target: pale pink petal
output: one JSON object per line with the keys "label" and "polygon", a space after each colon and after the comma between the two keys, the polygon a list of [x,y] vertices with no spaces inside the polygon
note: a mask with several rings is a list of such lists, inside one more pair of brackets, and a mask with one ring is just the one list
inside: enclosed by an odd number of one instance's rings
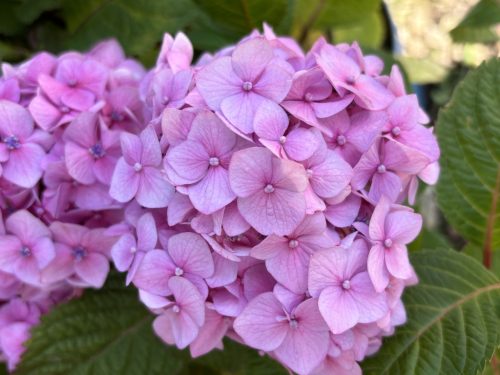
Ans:
{"label": "pale pink petal", "polygon": [[212,257],[208,246],[201,236],[193,233],[181,233],[170,237],[168,244],[168,252],[175,264],[185,272],[193,273],[202,277],[211,277],[214,272],[214,266]]}
{"label": "pale pink petal", "polygon": [[176,313],[169,309],[153,321],[153,328],[156,334],[166,342],[169,344],[174,344],[180,349],[186,348],[197,336],[199,329],[190,316],[182,313]]}
{"label": "pale pink petal", "polygon": [[369,227],[369,236],[371,240],[377,241],[381,241],[385,240],[385,221],[391,207],[391,204],[389,199],[385,197],[381,197],[381,198],[377,204],[370,220]]}
{"label": "pale pink petal", "polygon": [[284,144],[284,148],[288,156],[292,159],[298,161],[302,161],[311,157],[318,147],[319,142],[317,137],[315,133],[310,130],[302,128],[297,129],[293,130],[286,136],[286,140]]}
{"label": "pale pink petal", "polygon": [[3,177],[7,180],[19,186],[26,188],[32,188],[39,180],[42,174],[42,162],[45,156],[45,152],[39,145],[32,143],[21,144],[19,149],[10,151],[9,159],[3,166]]}
{"label": "pale pink petal", "polygon": [[403,244],[407,244],[414,240],[420,232],[422,225],[422,219],[421,215],[415,213],[403,211],[395,211],[387,215],[385,222],[385,233],[386,237],[391,239],[392,241]]}
{"label": "pale pink petal", "polygon": [[290,89],[292,82],[293,68],[286,62],[278,58],[274,58],[265,68],[258,80],[254,85],[253,91],[257,94],[272,100],[273,101],[279,103],[284,100]]}
{"label": "pale pink petal", "polygon": [[37,239],[36,243],[31,246],[32,255],[36,260],[39,270],[44,268],[55,258],[56,254],[53,241],[48,237],[42,237]]}
{"label": "pale pink petal", "polygon": [[275,279],[293,292],[299,294],[306,292],[308,283],[308,269],[310,256],[306,252],[299,249],[291,249],[289,248],[283,251],[276,256],[266,260],[266,267],[271,274]]}
{"label": "pale pink petal", "polygon": [[224,210],[223,219],[222,223],[224,231],[228,236],[236,236],[241,234],[247,231],[251,227],[244,219],[241,215],[237,207],[237,203],[232,201]]}
{"label": "pale pink petal", "polygon": [[344,270],[348,260],[347,254],[344,249],[335,246],[334,248],[316,252],[310,259],[308,283],[310,293],[312,297],[317,298],[325,288],[333,286],[338,286],[343,282]]}
{"label": "pale pink petal", "polygon": [[384,173],[375,173],[372,180],[368,197],[376,202],[383,196],[387,197],[390,201],[394,202],[402,191],[402,185],[400,177],[394,173],[387,171]]}
{"label": "pale pink petal", "polygon": [[29,212],[25,210],[18,210],[8,217],[5,222],[5,227],[8,232],[16,235],[25,245],[34,246],[40,237],[51,237],[51,233],[45,224],[39,219],[34,216]]}
{"label": "pale pink petal", "polygon": [[271,291],[260,295],[252,300],[234,322],[234,329],[243,339],[247,345],[261,350],[270,351],[277,349],[284,341],[288,331],[288,321],[278,321],[277,317],[283,317],[284,313],[281,305]]}
{"label": "pale pink petal", "polygon": [[328,205],[326,210],[324,213],[327,220],[333,225],[337,227],[347,227],[351,226],[356,219],[358,215],[361,205],[361,197],[351,194],[342,202],[338,204],[332,205]]}
{"label": "pale pink petal", "polygon": [[409,261],[407,248],[403,245],[399,244],[394,244],[390,249],[386,251],[385,256],[385,262],[387,269],[389,273],[398,278],[404,280],[410,278],[413,274],[413,270]]}
{"label": "pale pink petal", "polygon": [[120,202],[128,202],[138,193],[139,185],[141,179],[139,174],[126,162],[124,158],[120,158],[118,161],[114,171],[109,192],[110,196]]}
{"label": "pale pink petal", "polygon": [[351,90],[356,96],[354,100],[359,105],[364,108],[371,110],[380,110],[386,108],[394,99],[392,93],[379,82],[373,78],[362,74],[355,82],[355,90]]}
{"label": "pale pink petal", "polygon": [[197,326],[203,325],[205,317],[205,310],[204,301],[193,284],[185,278],[174,276],[168,280],[168,287],[172,292],[176,302],[181,308],[181,314],[185,314],[189,315]]}
{"label": "pale pink petal", "polygon": [[247,92],[242,91],[241,93],[228,97],[222,101],[220,108],[222,113],[232,125],[244,134],[249,134],[253,132],[253,122],[257,109],[269,100],[251,91]]}
{"label": "pale pink petal", "polygon": [[270,101],[265,101],[256,111],[253,124],[254,130],[258,137],[270,140],[279,140],[287,128],[289,123],[288,117],[283,109],[275,103]]}
{"label": "pale pink petal", "polygon": [[356,302],[348,291],[346,291],[340,286],[332,287],[325,288],[320,294],[318,302],[320,311],[331,331],[335,334],[340,334],[353,327],[359,320],[360,313]]}
{"label": "pale pink petal", "polygon": [[142,148],[143,146],[140,139],[137,135],[125,132],[120,133],[120,142],[123,156],[127,163],[133,166],[136,163],[141,163]]}
{"label": "pale pink petal", "polygon": [[141,159],[140,160],[141,164],[149,166],[157,166],[161,164],[162,158],[161,150],[159,141],[156,132],[152,126],[147,126],[140,134],[140,138],[142,145]]}
{"label": "pale pink petal", "polygon": [[359,317],[359,323],[371,323],[383,317],[388,312],[387,299],[385,293],[377,293],[374,289],[369,276],[365,271],[354,276],[351,280],[351,287],[352,295],[358,305]]}
{"label": "pale pink petal", "polygon": [[151,293],[161,296],[165,296],[171,294],[171,292],[168,286],[168,281],[170,277],[174,275],[175,266],[170,258],[164,250],[152,250],[147,252],[133,279],[133,283],[139,288]]}
{"label": "pale pink petal", "polygon": [[230,187],[229,182],[228,171],[221,166],[217,166],[209,168],[207,174],[196,184],[189,186],[188,190],[190,199],[197,210],[208,215],[224,207],[234,200],[236,197]]}
{"label": "pale pink petal", "polygon": [[0,126],[0,135],[5,136],[15,136],[21,141],[29,137],[33,131],[34,127],[33,120],[27,110],[20,105],[6,100],[0,100],[0,117],[2,120]]}
{"label": "pale pink petal", "polygon": [[168,108],[164,110],[162,117],[162,133],[170,145],[177,145],[186,140],[193,120],[196,114],[190,111]]}
{"label": "pale pink petal", "polygon": [[251,249],[251,256],[257,259],[266,260],[274,257],[278,255],[282,252],[290,251],[288,244],[290,242],[285,237],[281,237],[274,235],[270,235],[257,245]]}
{"label": "pale pink petal", "polygon": [[251,39],[238,45],[234,50],[232,54],[232,67],[235,73],[244,81],[248,81],[252,82],[261,76],[262,71],[265,69],[273,58],[273,51],[269,43],[265,38],[257,38]]}
{"label": "pale pink petal", "polygon": [[266,181],[270,181],[273,174],[272,167],[272,153],[261,147],[254,147],[239,151],[233,154],[229,168],[229,176],[231,188],[238,197],[247,197],[264,189]]}
{"label": "pale pink petal", "polygon": [[381,292],[386,288],[389,283],[389,274],[386,267],[385,260],[385,248],[381,245],[376,244],[370,250],[368,257],[367,267],[370,278],[373,284],[376,291]]}
{"label": "pale pink petal", "polygon": [[191,141],[188,140],[170,149],[167,154],[166,159],[170,165],[180,177],[191,183],[197,182],[206,174],[209,167],[209,162],[210,156],[206,149],[197,142]]}
{"label": "pale pink petal", "polygon": [[228,329],[230,324],[228,319],[222,316],[212,309],[207,308],[205,311],[205,323],[200,329],[199,333],[195,340],[190,345],[190,353],[193,358],[201,356],[209,352],[213,349],[220,346],[222,344],[222,340]]}
{"label": "pale pink petal", "polygon": [[119,239],[113,246],[111,250],[111,254],[114,264],[118,271],[123,272],[127,271],[130,267],[134,258],[134,249],[137,245],[134,237],[129,233],[127,233],[122,236]]}
{"label": "pale pink petal", "polygon": [[68,173],[77,181],[83,184],[93,184],[96,180],[94,173],[93,167],[96,160],[91,154],[88,149],[83,148],[78,144],[68,141],[65,145],[65,160]]}
{"label": "pale pink petal", "polygon": [[107,258],[101,254],[95,253],[89,253],[85,258],[80,261],[75,263],[75,271],[77,275],[81,277],[84,281],[88,283],[92,286],[96,288],[100,288],[103,286],[109,271],[109,262]]}
{"label": "pale pink petal", "polygon": [[13,271],[13,267],[16,261],[20,256],[20,250],[23,246],[17,237],[9,235],[0,236],[0,248],[2,249],[0,252],[0,270],[11,273]]}
{"label": "pale pink petal", "polygon": [[136,197],[138,203],[147,208],[161,208],[167,206],[174,192],[174,188],[167,180],[163,173],[159,169],[152,167],[145,167],[141,175]]}
{"label": "pale pink petal", "polygon": [[221,256],[216,253],[213,253],[214,272],[212,276],[205,279],[207,283],[211,288],[221,287],[230,284],[236,280],[238,269],[238,264]]}
{"label": "pale pink petal", "polygon": [[158,239],[156,223],[152,214],[150,213],[146,213],[141,216],[137,222],[136,228],[138,241],[137,242],[138,248],[146,251],[155,248]]}

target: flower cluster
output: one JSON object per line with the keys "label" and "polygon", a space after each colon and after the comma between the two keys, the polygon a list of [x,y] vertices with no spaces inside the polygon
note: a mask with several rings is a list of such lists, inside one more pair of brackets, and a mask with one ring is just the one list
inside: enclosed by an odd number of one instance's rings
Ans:
{"label": "flower cluster", "polygon": [[136,61],[126,59],[116,42],[103,42],[85,55],[73,52],[56,57],[44,53],[17,67],[5,66],[0,88],[0,121],[1,211],[6,220],[0,228],[0,300],[0,352],[14,367],[30,326],[54,304],[78,294],[82,287],[101,288],[109,270],[109,259],[139,291],[140,300],[157,316],[153,325],[156,334],[169,344],[188,349],[196,357],[220,347],[225,336],[267,353],[298,374],[360,374],[358,362],[379,348],[381,339],[407,320],[401,298],[404,287],[418,281],[405,248],[421,231],[422,217],[401,203],[414,201],[420,179],[431,184],[438,178],[439,147],[415,96],[406,94],[401,73],[395,65],[388,76],[382,74],[383,62],[375,56],[363,55],[357,43],[333,46],[320,38],[307,54],[291,39],[276,36],[265,24],[263,34],[255,31],[236,45],[202,57],[193,65],[193,48],[184,34],[166,35],[156,65],[146,73]]}

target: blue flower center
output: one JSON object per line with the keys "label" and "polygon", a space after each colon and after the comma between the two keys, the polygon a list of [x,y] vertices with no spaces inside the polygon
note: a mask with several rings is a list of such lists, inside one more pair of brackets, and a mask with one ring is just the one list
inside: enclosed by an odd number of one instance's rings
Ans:
{"label": "blue flower center", "polygon": [[28,257],[32,255],[31,249],[25,246],[23,246],[20,250],[20,252],[21,256],[26,257]]}
{"label": "blue flower center", "polygon": [[79,246],[73,249],[73,255],[76,261],[80,261],[85,258],[87,254],[87,250],[84,248],[80,246]]}
{"label": "blue flower center", "polygon": [[92,146],[89,149],[90,154],[96,159],[101,158],[105,155],[105,151],[101,143],[97,143]]}
{"label": "blue flower center", "polygon": [[120,122],[124,120],[125,116],[121,113],[117,111],[113,110],[110,115],[111,119],[115,122]]}
{"label": "blue flower center", "polygon": [[18,138],[16,136],[12,135],[4,138],[3,141],[8,149],[11,150],[19,149],[21,145]]}

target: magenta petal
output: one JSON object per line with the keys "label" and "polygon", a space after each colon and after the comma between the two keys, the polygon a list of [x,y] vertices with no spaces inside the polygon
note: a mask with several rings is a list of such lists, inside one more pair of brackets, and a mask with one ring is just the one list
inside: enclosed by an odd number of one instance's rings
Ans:
{"label": "magenta petal", "polygon": [[169,295],[171,292],[168,286],[168,281],[170,277],[174,275],[175,266],[165,251],[161,250],[152,250],[147,252],[133,279],[133,283],[139,288],[151,293],[161,296]]}
{"label": "magenta petal", "polygon": [[140,174],[135,171],[133,167],[132,167],[126,162],[124,158],[120,158],[118,161],[114,171],[109,192],[110,196],[120,202],[128,202],[136,195],[139,188],[140,178]]}
{"label": "magenta petal", "polygon": [[168,252],[176,265],[181,268],[184,272],[188,272],[205,278],[213,275],[214,269],[213,260],[209,248],[207,244],[200,235],[192,233],[181,233],[170,237],[168,244]]}
{"label": "magenta petal", "polygon": [[388,171],[384,173],[375,173],[372,180],[369,193],[369,198],[377,202],[382,196],[386,196],[390,201],[394,202],[397,198],[402,190],[402,185],[400,177],[394,173]]}
{"label": "magenta petal", "polygon": [[19,186],[26,188],[32,188],[39,180],[42,174],[42,161],[45,156],[45,152],[39,145],[32,143],[21,144],[19,149],[11,151],[9,159],[3,166],[3,177],[7,180]]}
{"label": "magenta petal", "polygon": [[162,131],[163,135],[166,139],[170,145],[175,146],[186,140],[193,120],[195,117],[195,113],[188,111],[170,108],[164,110],[162,117]]}
{"label": "magenta petal", "polygon": [[137,162],[141,163],[142,148],[142,144],[140,139],[137,135],[125,132],[120,133],[120,142],[123,156],[127,163],[133,166]]}
{"label": "magenta petal", "polygon": [[34,246],[40,237],[51,237],[51,233],[45,224],[39,219],[34,216],[29,212],[25,210],[18,210],[7,218],[5,222],[5,227],[9,233],[15,234],[25,245]]}
{"label": "magenta petal", "polygon": [[156,244],[158,240],[157,229],[156,223],[152,214],[148,212],[141,216],[137,222],[136,228],[138,240],[137,244],[139,249],[146,251],[155,248]]}
{"label": "magenta petal", "polygon": [[0,270],[7,272],[12,273],[15,262],[20,256],[19,251],[21,249],[22,245],[18,238],[14,236],[8,235],[0,236],[0,247],[3,251],[0,251]]}
{"label": "magenta petal", "polygon": [[140,163],[146,166],[160,166],[162,159],[162,155],[159,141],[156,132],[152,126],[148,126],[140,133],[139,137],[142,144],[142,149]]}
{"label": "magenta petal", "polygon": [[29,137],[32,133],[34,128],[33,120],[27,110],[20,105],[6,100],[0,100],[0,118],[2,118],[0,126],[0,135],[5,136],[15,136],[22,141]]}
{"label": "magenta petal", "polygon": [[356,302],[348,291],[344,291],[341,286],[333,287],[334,286],[324,289],[320,294],[318,302],[321,313],[328,325],[331,331],[335,334],[340,334],[353,327],[359,320],[359,311]]}
{"label": "magenta petal", "polygon": [[174,192],[174,188],[167,180],[163,173],[159,169],[152,167],[145,167],[141,175],[136,197],[138,203],[147,208],[161,208],[167,206]]}
{"label": "magenta petal", "polygon": [[234,329],[243,339],[248,346],[267,351],[271,351],[276,349],[283,343],[288,331],[288,321],[278,321],[277,318],[285,315],[280,304],[271,291],[260,295],[252,300],[234,322]]}
{"label": "magenta petal", "polygon": [[53,242],[51,238],[47,237],[42,237],[37,239],[36,243],[31,247],[32,253],[36,260],[39,269],[43,269],[55,258],[56,254]]}
{"label": "magenta petal", "polygon": [[107,258],[101,254],[95,253],[89,253],[84,259],[79,262],[75,262],[75,271],[77,275],[81,277],[84,281],[88,283],[92,286],[96,288],[100,288],[103,286],[109,271],[109,263]]}
{"label": "magenta petal", "polygon": [[356,103],[362,107],[371,110],[380,110],[386,108],[394,99],[392,93],[379,82],[373,78],[362,74],[357,80],[355,84],[356,89],[352,92],[357,95],[355,99]]}
{"label": "magenta petal", "polygon": [[236,197],[230,187],[229,182],[228,171],[221,166],[209,168],[206,176],[199,182],[189,187],[189,196],[195,208],[202,213],[209,215],[224,207],[234,200]]}
{"label": "magenta petal", "polygon": [[95,100],[95,95],[91,92],[84,89],[73,88],[71,89],[67,89],[61,93],[61,102],[66,106],[70,108],[74,109],[78,111],[83,111],[87,110],[94,104]]}

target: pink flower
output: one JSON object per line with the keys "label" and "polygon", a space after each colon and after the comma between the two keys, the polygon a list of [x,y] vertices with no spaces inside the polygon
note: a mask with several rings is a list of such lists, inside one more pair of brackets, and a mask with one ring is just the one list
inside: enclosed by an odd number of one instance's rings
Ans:
{"label": "pink flower", "polygon": [[391,210],[391,205],[389,200],[382,196],[376,207],[370,220],[369,229],[369,236],[372,243],[373,244],[368,257],[368,272],[377,292],[385,289],[389,283],[389,274],[400,279],[408,279],[415,275],[409,261],[406,245],[415,239],[422,227],[422,216],[406,210]]}
{"label": "pink flower", "polygon": [[372,146],[361,158],[354,168],[354,175],[352,181],[352,187],[357,190],[363,189],[370,180],[371,182],[368,197],[376,202],[384,195],[394,202],[396,200],[403,188],[401,179],[397,174],[416,174],[422,170],[428,163],[428,159],[421,153],[404,146],[396,141],[379,139]]}
{"label": "pink flower", "polygon": [[387,306],[385,292],[377,293],[373,287],[366,269],[366,261],[368,253],[368,249],[364,240],[358,239],[347,249],[339,247],[315,253],[311,259],[309,273],[309,291],[313,297],[318,298],[318,303],[321,314],[334,334],[340,334],[353,327],[358,323],[368,323],[376,321],[385,315],[387,311]]}
{"label": "pink flower", "polygon": [[148,127],[141,132],[139,136],[125,132],[121,134],[121,148],[124,155],[118,161],[112,176],[110,191],[110,195],[119,202],[127,202],[135,197],[138,203],[145,207],[152,208],[166,207],[174,191],[173,187],[168,183],[160,168],[162,160],[161,150],[157,135],[152,127]]}
{"label": "pink flower", "polygon": [[175,276],[169,279],[166,286],[171,290],[174,300],[166,302],[162,313],[153,321],[153,327],[156,334],[164,341],[169,344],[175,344],[179,349],[183,349],[193,342],[196,338],[205,320],[205,312],[204,301],[194,285],[187,279],[179,276]]}
{"label": "pink flower", "polygon": [[201,356],[216,348],[223,349],[222,339],[226,334],[232,323],[230,318],[222,316],[215,311],[212,306],[207,306],[210,304],[206,304],[205,313],[205,322],[200,328],[199,332],[195,340],[189,346],[191,356],[194,358]]}
{"label": "pink flower", "polygon": [[310,257],[317,251],[333,247],[335,245],[333,241],[326,233],[326,222],[324,216],[320,213],[315,214],[306,216],[302,223],[289,235],[284,237],[273,235],[269,236],[252,249],[251,254],[252,257],[265,260],[267,269],[276,280],[292,291],[299,294],[307,292],[307,279]]}
{"label": "pink flower", "polygon": [[126,286],[133,280],[138,269],[146,253],[156,247],[158,237],[156,223],[151,213],[146,213],[141,216],[137,222],[136,228],[137,240],[131,233],[127,233],[121,236],[117,242],[113,246],[111,250],[111,255],[114,263],[119,272],[123,272],[128,271],[127,275]]}
{"label": "pink flower", "polygon": [[54,222],[49,226],[53,234],[56,248],[56,257],[44,271],[42,279],[46,282],[53,282],[61,280],[68,279],[76,285],[98,288],[102,288],[109,271],[109,266],[108,255],[111,247],[116,239],[106,236],[103,229],[89,229],[83,226],[68,223]]}
{"label": "pink flower", "polygon": [[298,127],[289,131],[285,137],[285,132],[289,126],[289,120],[287,115],[283,109],[273,102],[264,102],[258,109],[255,114],[254,121],[254,130],[258,137],[260,142],[278,157],[292,160],[301,161],[310,157],[318,147],[318,136],[312,130]]}
{"label": "pink flower", "polygon": [[323,72],[317,67],[307,71],[299,71],[295,73],[290,91],[285,99],[282,103],[282,106],[295,117],[303,121],[308,124],[317,128],[328,134],[329,131],[318,119],[332,116],[346,108],[352,102],[354,95],[347,95],[342,98],[332,98],[333,89],[330,83],[326,78]]}
{"label": "pink flower", "polygon": [[169,33],[164,34],[163,42],[157,59],[156,66],[161,68],[165,65],[171,69],[175,73],[182,70],[190,69],[190,65],[193,57],[193,46],[185,34],[181,32],[178,32],[173,39]]}
{"label": "pink flower", "polygon": [[190,199],[195,208],[201,212],[208,215],[224,207],[236,198],[229,185],[228,169],[230,159],[237,142],[237,136],[227,129],[221,121],[212,112],[202,112],[196,116],[193,121],[186,141],[170,149],[165,159],[166,163],[171,166],[180,179],[170,179],[177,185],[188,185],[187,191]]}
{"label": "pink flower", "polygon": [[316,59],[318,64],[322,69],[334,87],[342,96],[346,91],[355,95],[355,102],[361,107],[372,110],[378,110],[383,109],[389,105],[394,98],[391,92],[375,79],[367,75],[362,73],[361,68],[356,61],[347,54],[340,51],[337,47],[329,45],[324,45]]}
{"label": "pink flower", "polygon": [[128,85],[122,85],[124,86],[119,86],[105,94],[106,104],[102,109],[102,113],[105,118],[107,123],[111,129],[132,131],[136,132],[142,130],[144,126],[144,122],[143,115],[144,105],[140,99],[138,90],[136,87]]}
{"label": "pink flower", "polygon": [[138,287],[150,293],[162,296],[166,296],[172,293],[168,286],[168,280],[175,276],[186,278],[198,288],[200,295],[206,298],[208,293],[208,289],[204,278],[210,277],[214,272],[214,265],[210,250],[207,244],[200,235],[192,233],[182,233],[171,236],[168,242],[167,250],[151,250],[146,253],[133,279],[134,284]]}
{"label": "pink flower", "polygon": [[40,273],[52,260],[55,256],[54,246],[49,229],[38,219],[26,210],[18,210],[6,219],[5,226],[7,234],[0,236],[0,269],[5,272],[13,274],[24,282],[34,285],[40,285]]}
{"label": "pink flower", "polygon": [[89,112],[84,112],[75,119],[64,132],[65,148],[65,159],[68,172],[74,179],[80,183],[87,185],[93,184],[97,181],[106,185],[110,184],[114,167],[118,159],[120,153],[119,144],[119,133],[108,130],[104,124],[100,123],[97,114]]}
{"label": "pink flower", "polygon": [[221,113],[235,127],[243,133],[248,134],[253,132],[253,119],[256,111],[261,104],[269,101],[280,103],[285,97],[290,89],[293,70],[291,66],[283,60],[274,57],[272,47],[264,38],[258,37],[245,41],[236,47],[231,56],[217,58],[202,69],[196,76],[196,82],[198,90],[210,108]]}
{"label": "pink flower", "polygon": [[254,147],[236,152],[233,156],[229,168],[229,175],[231,188],[238,197],[238,207],[244,219],[263,235],[275,234],[283,236],[289,234],[298,226],[305,216],[305,199],[303,193],[307,186],[307,177],[304,169],[301,165],[291,161],[283,160],[273,157],[271,153],[264,148]]}
{"label": "pink flower", "polygon": [[234,323],[234,329],[243,339],[246,344],[252,347],[269,352],[273,352],[276,357],[292,370],[300,374],[309,374],[325,357],[327,352],[329,337],[328,328],[318,310],[317,300],[309,299],[301,303],[291,311],[286,310],[271,291],[260,295],[253,299],[236,319]]}
{"label": "pink flower", "polygon": [[45,137],[40,130],[34,130],[34,126],[32,118],[26,110],[18,104],[0,99],[0,175],[7,180],[21,187],[28,188],[33,188],[42,176],[42,161],[45,156],[45,151],[38,143]]}

